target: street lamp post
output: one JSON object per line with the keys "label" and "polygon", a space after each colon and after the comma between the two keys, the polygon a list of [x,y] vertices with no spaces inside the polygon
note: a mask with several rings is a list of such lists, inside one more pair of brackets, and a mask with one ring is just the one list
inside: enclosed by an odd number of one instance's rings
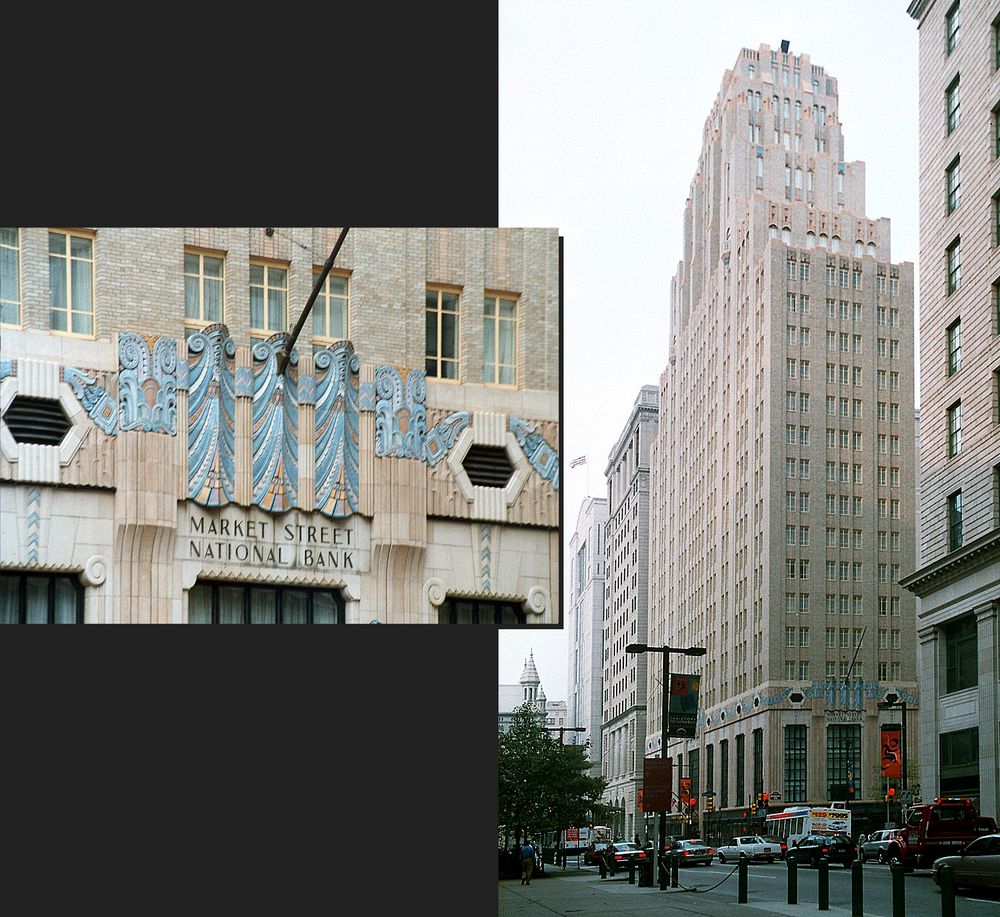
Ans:
{"label": "street lamp post", "polygon": [[[671,653],[678,653],[690,656],[703,656],[708,652],[706,647],[674,647],[667,645],[658,647],[635,643],[625,646],[625,653],[636,654],[651,652],[658,652],[663,654],[662,700],[661,723],[661,758],[667,758],[667,740],[669,729],[669,707],[670,673],[669,658]],[[666,811],[661,809],[660,814],[659,841],[658,850],[656,861],[660,864],[659,869],[664,869],[661,860],[666,843]],[[671,793],[673,782],[671,777]]]}
{"label": "street lamp post", "polygon": [[[568,731],[571,732],[587,732],[586,727],[548,726],[542,726],[547,731],[559,731],[559,741],[561,746],[565,746],[564,737],[564,733]],[[562,836],[560,839],[563,852],[563,861],[561,865],[565,868],[565,829],[560,830]],[[544,860],[541,871],[544,872]]]}
{"label": "street lamp post", "polygon": [[877,704],[879,710],[901,709],[901,732],[900,736],[901,744],[901,786],[904,793],[907,788],[906,727],[906,715],[907,703],[895,692],[886,693],[885,700]]}

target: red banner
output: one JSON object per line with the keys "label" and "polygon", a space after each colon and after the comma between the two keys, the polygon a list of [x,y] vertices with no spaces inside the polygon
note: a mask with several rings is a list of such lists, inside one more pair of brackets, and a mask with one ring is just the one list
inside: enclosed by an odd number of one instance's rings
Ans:
{"label": "red banner", "polygon": [[682,810],[690,805],[692,782],[690,777],[681,777],[679,780],[679,793]]}
{"label": "red banner", "polygon": [[883,778],[900,778],[902,773],[901,768],[901,724],[882,724],[881,729],[881,766]]}
{"label": "red banner", "polygon": [[669,811],[672,789],[672,759],[666,758],[645,758],[643,762],[643,811]]}

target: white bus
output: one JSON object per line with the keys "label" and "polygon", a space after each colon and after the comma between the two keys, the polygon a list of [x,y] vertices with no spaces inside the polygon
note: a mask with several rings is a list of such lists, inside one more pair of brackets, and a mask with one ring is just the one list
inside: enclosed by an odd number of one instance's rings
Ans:
{"label": "white bus", "polygon": [[778,837],[786,843],[789,848],[806,835],[817,833],[834,832],[851,834],[851,811],[845,808],[831,807],[812,807],[803,805],[787,807],[778,812],[768,813],[765,819],[765,834]]}

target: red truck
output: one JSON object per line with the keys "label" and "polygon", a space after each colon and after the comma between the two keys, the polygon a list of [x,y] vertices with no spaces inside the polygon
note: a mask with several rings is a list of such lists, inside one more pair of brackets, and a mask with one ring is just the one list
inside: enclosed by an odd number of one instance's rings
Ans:
{"label": "red truck", "polygon": [[914,805],[908,808],[904,826],[884,855],[887,862],[900,861],[908,871],[917,868],[929,868],[937,857],[956,854],[968,843],[980,835],[994,833],[998,830],[994,818],[978,815],[971,800],[958,798],[938,798],[935,802]]}

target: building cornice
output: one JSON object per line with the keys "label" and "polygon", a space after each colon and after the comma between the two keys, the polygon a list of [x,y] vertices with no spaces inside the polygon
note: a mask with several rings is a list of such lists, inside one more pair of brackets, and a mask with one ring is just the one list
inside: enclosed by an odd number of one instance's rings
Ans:
{"label": "building cornice", "polygon": [[1000,563],[1000,528],[996,528],[982,537],[901,579],[898,583],[919,597],[924,596],[965,577],[987,566]]}
{"label": "building cornice", "polygon": [[907,13],[919,23],[921,22],[925,14],[933,3],[933,0],[912,0],[907,9]]}

